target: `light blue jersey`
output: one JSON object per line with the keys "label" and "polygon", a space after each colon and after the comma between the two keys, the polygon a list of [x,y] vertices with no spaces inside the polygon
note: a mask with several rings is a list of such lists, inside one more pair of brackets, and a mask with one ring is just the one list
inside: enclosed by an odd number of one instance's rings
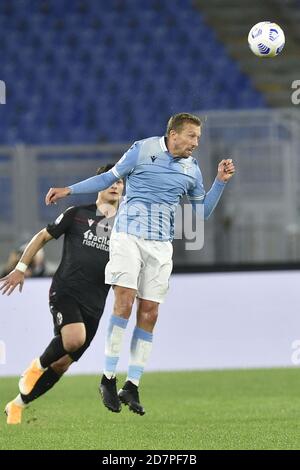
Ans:
{"label": "light blue jersey", "polygon": [[174,236],[174,227],[175,211],[182,197],[186,194],[194,209],[203,216],[206,220],[214,210],[226,184],[216,179],[207,194],[204,189],[202,175],[196,159],[191,157],[185,158],[173,157],[168,151],[164,137],[152,137],[144,140],[135,142],[111,170],[69,187],[72,194],[87,193],[101,191],[107,188],[120,178],[126,178],[126,195],[120,206],[115,224],[115,231],[129,233],[146,239],[161,240],[172,240]]}

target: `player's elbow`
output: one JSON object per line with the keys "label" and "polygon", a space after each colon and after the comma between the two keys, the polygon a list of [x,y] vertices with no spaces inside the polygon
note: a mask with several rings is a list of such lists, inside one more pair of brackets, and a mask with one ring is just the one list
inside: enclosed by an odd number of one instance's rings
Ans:
{"label": "player's elbow", "polygon": [[214,210],[216,206],[214,205],[206,204],[208,205],[204,205],[204,220],[208,220],[214,211]]}
{"label": "player's elbow", "polygon": [[52,237],[49,233],[46,228],[43,228],[38,234],[38,236],[42,244],[46,244],[48,241],[52,239]]}

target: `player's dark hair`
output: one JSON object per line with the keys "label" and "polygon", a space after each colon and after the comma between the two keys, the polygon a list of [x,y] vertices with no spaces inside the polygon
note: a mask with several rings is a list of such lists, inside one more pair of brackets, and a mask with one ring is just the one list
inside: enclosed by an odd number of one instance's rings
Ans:
{"label": "player's dark hair", "polygon": [[108,171],[114,167],[114,165],[112,164],[108,164],[104,165],[98,168],[96,172],[96,175],[99,175]]}
{"label": "player's dark hair", "polygon": [[181,131],[182,128],[185,123],[190,123],[201,127],[202,123],[200,118],[192,114],[188,113],[180,113],[172,116],[171,117],[168,122],[167,127],[166,133],[167,137],[169,135],[171,130],[173,130],[177,132]]}
{"label": "player's dark hair", "polygon": [[[114,165],[109,163],[109,164],[104,165],[98,168],[96,172],[96,175],[99,175],[106,172],[110,170],[114,167]],[[120,204],[120,199],[118,203],[118,209]],[[123,182],[125,186],[125,182],[123,178]]]}

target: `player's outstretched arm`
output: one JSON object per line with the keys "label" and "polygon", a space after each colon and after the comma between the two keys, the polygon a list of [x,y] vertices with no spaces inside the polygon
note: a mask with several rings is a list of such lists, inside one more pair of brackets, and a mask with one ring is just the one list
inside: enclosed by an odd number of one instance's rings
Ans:
{"label": "player's outstretched arm", "polygon": [[2,291],[2,295],[6,294],[9,296],[14,290],[18,285],[21,293],[25,279],[25,273],[28,266],[31,262],[34,257],[37,253],[52,237],[45,228],[39,232],[39,233],[35,235],[26,247],[19,262],[14,270],[6,276],[0,279],[0,291]]}
{"label": "player's outstretched arm", "polygon": [[57,200],[63,198],[67,196],[71,193],[71,189],[69,187],[65,187],[63,188],[50,188],[50,189],[47,194],[45,200],[46,205],[55,204]]}
{"label": "player's outstretched arm", "polygon": [[134,168],[137,162],[140,147],[138,143],[134,143],[112,169],[108,171],[79,182],[68,187],[60,188],[51,188],[47,194],[45,199],[46,205],[55,203],[58,199],[63,198],[70,194],[74,195],[79,194],[87,194],[102,191],[108,188],[118,180],[127,176]]}
{"label": "player's outstretched arm", "polygon": [[59,199],[66,197],[70,194],[74,195],[81,194],[87,194],[101,191],[109,187],[121,177],[111,170],[109,171],[89,178],[72,185],[70,187],[58,188],[50,188],[46,196],[45,201],[46,205],[53,204]]}

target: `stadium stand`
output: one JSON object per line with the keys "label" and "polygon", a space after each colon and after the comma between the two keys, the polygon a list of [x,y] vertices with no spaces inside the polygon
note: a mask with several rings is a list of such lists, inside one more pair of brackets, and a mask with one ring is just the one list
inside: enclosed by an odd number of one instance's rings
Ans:
{"label": "stadium stand", "polygon": [[223,45],[216,38],[213,30],[204,21],[199,11],[194,8],[191,0],[166,2],[154,0],[140,1],[136,0],[100,2],[91,0],[37,1],[31,2],[2,0],[0,4],[0,40],[2,47],[1,79],[5,81],[7,88],[7,105],[1,108],[2,143],[13,144],[20,142],[29,144],[68,143],[125,142],[146,137],[150,134],[160,134],[169,115],[183,110],[260,108],[265,106],[264,96],[253,87],[248,77],[240,71],[238,64],[231,59]]}

